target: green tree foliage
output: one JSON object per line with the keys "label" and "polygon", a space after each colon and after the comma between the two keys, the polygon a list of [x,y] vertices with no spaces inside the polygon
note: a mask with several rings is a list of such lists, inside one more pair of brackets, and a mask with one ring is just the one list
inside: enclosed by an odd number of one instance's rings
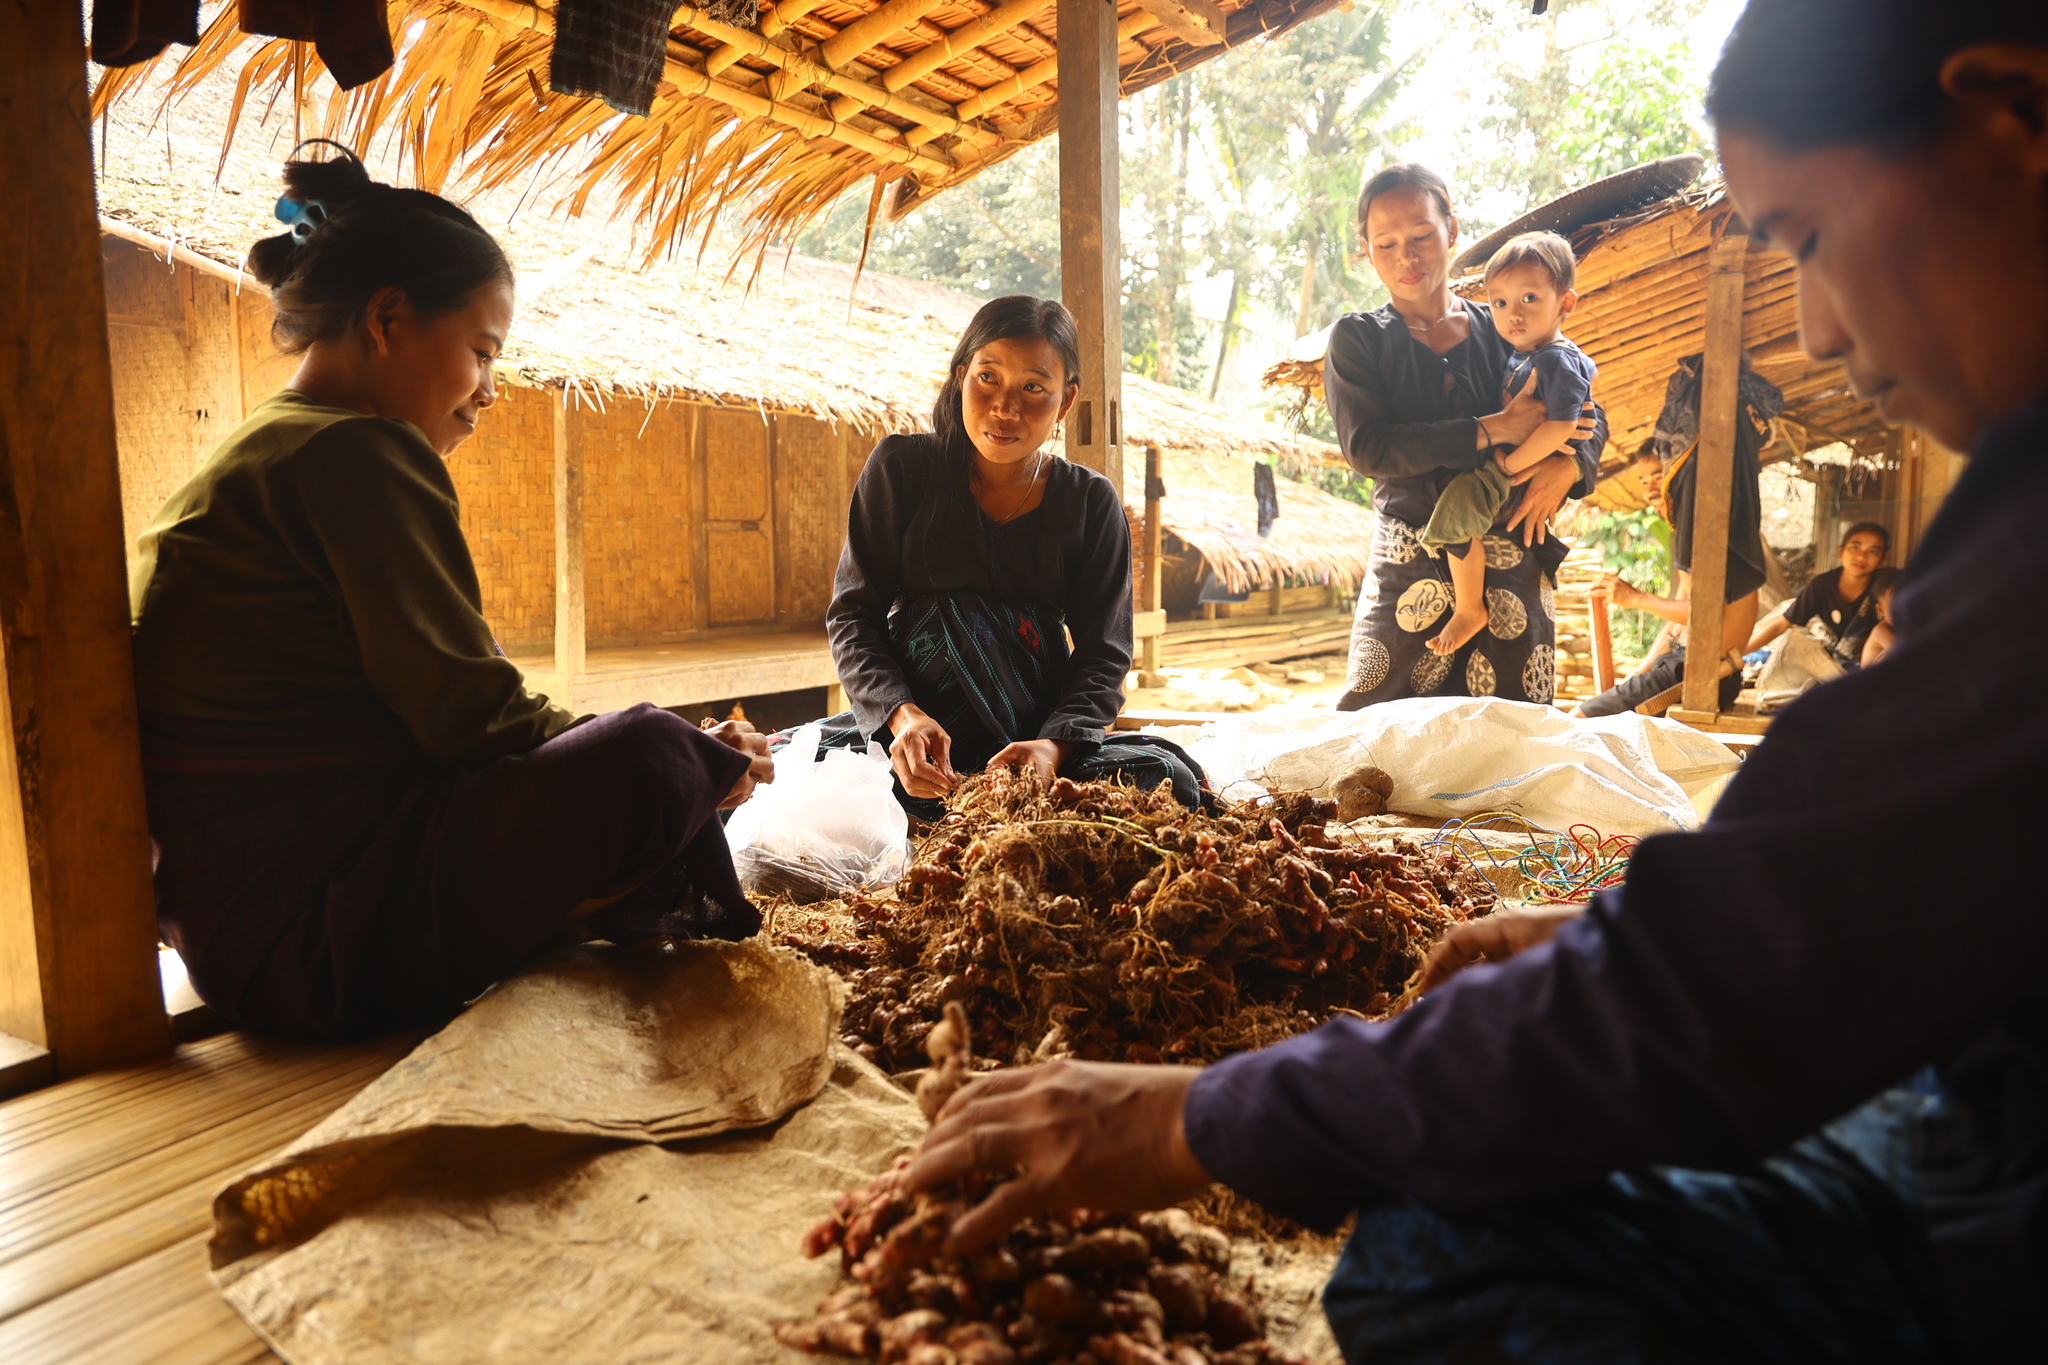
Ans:
{"label": "green tree foliage", "polygon": [[[1699,103],[1676,30],[1705,0],[1553,0],[1552,15],[1539,21],[1493,0],[1400,0],[1321,16],[1274,40],[1255,41],[1125,101],[1122,112],[1123,331],[1127,366],[1160,381],[1214,395],[1234,349],[1251,328],[1288,340],[1384,298],[1371,269],[1356,259],[1355,202],[1364,177],[1401,151],[1418,126],[1449,118],[1468,129],[1457,164],[1441,166],[1468,205],[1479,201],[1515,211],[1637,162],[1699,146],[1688,113]],[[1058,149],[1051,138],[1025,149],[897,222],[874,225],[869,267],[944,284],[978,295],[1059,293]],[[804,253],[850,262],[860,257],[869,195],[853,191],[797,240]],[[1223,317],[1197,315],[1195,287],[1218,301]],[[1397,123],[1387,112],[1397,98],[1419,108]],[[1568,11],[1575,37],[1562,39],[1557,11]],[[1468,241],[1487,215],[1467,213]]]}

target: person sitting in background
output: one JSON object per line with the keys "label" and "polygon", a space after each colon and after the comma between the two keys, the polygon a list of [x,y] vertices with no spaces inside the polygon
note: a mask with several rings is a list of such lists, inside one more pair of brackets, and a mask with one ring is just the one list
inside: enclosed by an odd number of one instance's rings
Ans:
{"label": "person sitting in background", "polygon": [[1202,801],[1202,773],[1178,747],[1149,736],[1111,734],[1132,656],[1133,606],[1130,535],[1119,493],[1105,476],[1043,450],[1080,390],[1079,347],[1073,318],[1060,302],[1018,295],[993,300],[978,311],[959,340],[933,412],[933,433],[887,436],[871,454],[854,491],[827,624],[836,667],[853,710],[828,722],[822,748],[888,742],[900,803],[921,819],[937,819],[943,797],[964,775],[991,766],[1031,767],[1048,784],[1056,774],[1082,779],[1122,776],[1148,789],[1165,780],[1187,806]]}
{"label": "person sitting in background", "polygon": [[[1665,622],[1641,666],[1611,688],[1578,704],[1569,714],[1576,718],[1600,717],[1628,712],[1682,683],[1686,658],[1691,588],[1691,574],[1681,569],[1676,597],[1665,598],[1643,591],[1614,573],[1605,574],[1593,593],[1606,596],[1614,605],[1646,611]],[[1634,462],[1652,508],[1669,523],[1670,515],[1660,461],[1648,444],[1637,453]],[[1723,625],[1723,653],[1749,636],[1759,603],[1754,590],[1726,608]],[[1717,706],[1726,711],[1739,695],[1743,681],[1739,670],[1734,669],[1719,682]]]}
{"label": "person sitting in background", "polygon": [[1897,572],[1889,567],[1878,571],[1873,580],[1875,584],[1877,620],[1865,640],[1860,657],[1860,666],[1867,668],[1883,657],[1893,645],[1896,631],[1889,611]]}
{"label": "person sitting in background", "polygon": [[1744,653],[1762,649],[1796,626],[1818,631],[1823,649],[1842,669],[1858,667],[1864,642],[1877,622],[1877,583],[1873,580],[1889,555],[1890,539],[1888,530],[1875,522],[1862,522],[1849,528],[1838,550],[1838,567],[1816,575],[1797,595],[1760,621]]}

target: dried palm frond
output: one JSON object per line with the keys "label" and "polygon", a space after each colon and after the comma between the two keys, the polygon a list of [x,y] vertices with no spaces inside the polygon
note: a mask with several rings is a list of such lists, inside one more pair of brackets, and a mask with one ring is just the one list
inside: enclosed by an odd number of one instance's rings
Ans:
{"label": "dried palm frond", "polygon": [[[546,89],[554,10],[522,0],[389,0],[389,19],[400,49],[393,69],[352,91],[329,90],[315,125],[299,129],[366,149],[379,138],[411,160],[415,183],[438,192],[459,178],[482,190],[539,179],[573,215],[599,199],[644,230],[648,260],[696,238],[700,248],[727,209],[744,214],[737,253],[760,262],[770,243],[791,238],[851,188],[873,178],[876,204],[895,217],[1056,130],[1057,66],[1051,30],[1053,0],[942,0],[788,0],[760,7],[758,28],[735,20],[734,5],[678,7],[662,83],[647,118],[620,115],[598,99],[555,94]],[[237,86],[228,142],[250,97],[303,98],[324,68],[306,44],[244,35],[224,4],[189,51],[106,73],[94,95],[94,114],[161,77],[160,65],[176,65],[164,98],[173,102],[219,72],[234,70]],[[1191,45],[1134,0],[1126,0],[1118,31],[1122,92],[1133,93],[1246,41],[1281,33],[1341,0],[1224,0],[1225,38],[1221,44]]]}

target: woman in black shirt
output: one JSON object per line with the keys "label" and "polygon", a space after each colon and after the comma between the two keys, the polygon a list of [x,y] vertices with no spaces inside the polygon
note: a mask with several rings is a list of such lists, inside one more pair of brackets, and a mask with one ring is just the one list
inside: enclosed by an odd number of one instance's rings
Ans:
{"label": "woman in black shirt", "polygon": [[1518,445],[1545,419],[1544,404],[1528,393],[1506,401],[1502,390],[1512,349],[1494,326],[1488,306],[1451,295],[1448,275],[1458,227],[1443,180],[1425,167],[1409,164],[1389,167],[1370,178],[1361,194],[1357,226],[1370,259],[1392,298],[1378,310],[1342,316],[1332,331],[1324,365],[1325,393],[1346,459],[1357,472],[1372,479],[1377,522],[1371,566],[1353,628],[1347,691],[1337,704],[1342,711],[1403,697],[1439,693],[1550,702],[1554,692],[1555,654],[1550,582],[1566,550],[1545,528],[1562,500],[1591,492],[1606,436],[1597,416],[1581,424],[1582,439],[1521,473],[1494,529],[1484,537],[1488,625],[1452,656],[1435,655],[1424,646],[1454,602],[1446,564],[1423,549],[1419,536],[1447,482],[1489,460],[1494,445]]}
{"label": "woman in black shirt", "polygon": [[890,436],[873,451],[855,489],[828,624],[837,670],[853,709],[837,739],[888,743],[901,800],[928,819],[960,776],[990,765],[1031,766],[1043,780],[1121,775],[1149,789],[1164,779],[1187,804],[1199,800],[1200,774],[1177,748],[1146,737],[1107,734],[1119,711],[1132,648],[1131,537],[1118,492],[1104,475],[1048,455],[1042,447],[1079,392],[1079,351],[1072,318],[1059,302],[1014,295],[985,304],[963,333],[933,413],[934,433]]}
{"label": "woman in black shirt", "polygon": [[1873,521],[1854,524],[1844,536],[1838,555],[1838,568],[1816,575],[1785,605],[1759,623],[1748,644],[1748,651],[1760,650],[1794,627],[1806,627],[1817,621],[1827,637],[1828,655],[1845,668],[1859,667],[1865,641],[1878,622],[1877,598],[1884,585],[1880,575],[1889,551],[1889,531]]}

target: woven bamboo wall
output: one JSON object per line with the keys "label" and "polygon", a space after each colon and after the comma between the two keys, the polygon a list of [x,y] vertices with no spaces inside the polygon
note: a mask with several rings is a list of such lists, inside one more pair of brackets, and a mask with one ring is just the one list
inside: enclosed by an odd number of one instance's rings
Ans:
{"label": "woven bamboo wall", "polygon": [[228,288],[223,282],[159,261],[141,248],[109,240],[105,252],[110,345],[120,461],[125,542],[129,553],[164,501],[184,483],[243,416],[233,365]]}
{"label": "woven bamboo wall", "polygon": [[710,626],[771,622],[775,615],[774,510],[771,426],[759,411],[707,407],[699,410],[704,427],[703,453],[706,494],[705,521],[708,550],[707,594]]}
{"label": "woven bamboo wall", "polygon": [[779,414],[774,420],[776,454],[774,486],[778,569],[777,615],[783,622],[808,624],[823,621],[830,598],[833,575],[844,539],[846,495],[842,431],[819,419]]}
{"label": "woven bamboo wall", "polygon": [[245,412],[286,385],[296,371],[299,361],[297,357],[281,354],[271,338],[272,311],[266,294],[250,289],[241,291],[234,296],[240,324],[235,339],[241,350],[242,389]]}
{"label": "woven bamboo wall", "polygon": [[462,527],[478,569],[484,616],[505,649],[546,646],[552,641],[554,604],[553,422],[558,395],[555,391],[500,386],[497,403],[484,414],[476,435],[458,449],[447,463],[460,500]]}
{"label": "woven bamboo wall", "polygon": [[689,636],[694,624],[692,453],[698,408],[684,403],[659,403],[652,409],[620,399],[603,413],[586,409],[577,413],[583,451],[586,637],[592,647],[671,642]]}

